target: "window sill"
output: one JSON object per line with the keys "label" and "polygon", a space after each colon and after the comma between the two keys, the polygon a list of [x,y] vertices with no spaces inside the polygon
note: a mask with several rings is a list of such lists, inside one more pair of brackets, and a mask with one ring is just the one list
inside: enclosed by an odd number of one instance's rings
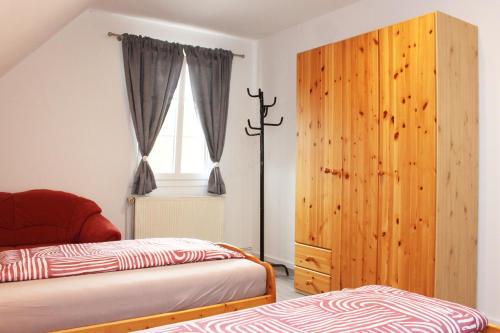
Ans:
{"label": "window sill", "polygon": [[162,196],[204,196],[208,195],[207,191],[208,181],[208,177],[203,175],[197,175],[197,178],[193,177],[188,177],[191,175],[182,175],[180,178],[179,175],[170,175],[170,177],[158,177],[156,184],[158,188],[155,190],[153,195]]}
{"label": "window sill", "polygon": [[206,187],[208,182],[208,178],[157,178],[156,182],[158,187],[197,187],[204,186]]}
{"label": "window sill", "polygon": [[208,181],[209,176],[209,172],[205,173],[197,174],[155,174],[155,178],[159,181],[195,181],[201,180]]}

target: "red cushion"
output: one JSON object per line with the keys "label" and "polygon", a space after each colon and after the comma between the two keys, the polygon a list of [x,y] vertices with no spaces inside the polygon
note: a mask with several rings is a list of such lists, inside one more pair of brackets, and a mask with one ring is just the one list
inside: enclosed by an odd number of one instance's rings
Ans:
{"label": "red cushion", "polygon": [[96,214],[100,214],[101,209],[95,202],[69,193],[47,190],[33,190],[19,193],[0,193],[0,246],[9,247],[13,246],[39,244],[70,243],[77,242],[82,226],[89,217]]}
{"label": "red cushion", "polygon": [[81,230],[79,236],[79,243],[101,242],[112,241],[116,241],[121,239],[121,234],[119,230],[108,220],[100,214],[95,214],[88,218]]}

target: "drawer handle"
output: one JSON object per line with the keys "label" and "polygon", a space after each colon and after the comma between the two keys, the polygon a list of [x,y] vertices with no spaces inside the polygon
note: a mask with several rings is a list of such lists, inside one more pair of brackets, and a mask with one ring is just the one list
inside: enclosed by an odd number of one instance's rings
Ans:
{"label": "drawer handle", "polygon": [[306,258],[305,256],[305,261],[308,262],[315,262],[316,260],[314,257],[308,256]]}
{"label": "drawer handle", "polygon": [[305,285],[311,287],[317,292],[323,292],[314,284],[314,280],[312,279],[305,281]]}

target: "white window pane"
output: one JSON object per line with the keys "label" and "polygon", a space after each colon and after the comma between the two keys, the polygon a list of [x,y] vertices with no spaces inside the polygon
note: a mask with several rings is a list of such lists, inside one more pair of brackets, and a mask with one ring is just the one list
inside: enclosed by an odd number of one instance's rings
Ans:
{"label": "white window pane", "polygon": [[156,141],[154,148],[149,157],[149,163],[155,174],[174,173],[175,168],[175,161],[174,157],[175,151],[175,140],[173,136],[159,136]]}
{"label": "white window pane", "polygon": [[204,137],[200,121],[194,107],[189,107],[186,102],[184,106],[183,132],[183,136]]}
{"label": "white window pane", "polygon": [[200,139],[200,137],[190,137],[184,136],[182,139],[182,152],[181,169],[181,173],[187,173],[200,174],[205,172],[206,166],[205,154],[206,146],[204,139]]}
{"label": "white window pane", "polygon": [[192,93],[190,80],[188,71],[186,71],[186,83],[184,99],[184,114],[183,135],[188,136],[197,136],[202,135],[202,130],[198,115],[195,109],[194,101]]}
{"label": "white window pane", "polygon": [[178,101],[178,93],[176,92],[177,97],[173,98],[173,99],[162,128],[156,140],[152,151],[149,156],[149,163],[154,173],[156,174],[175,173],[175,137],[177,129]]}
{"label": "white window pane", "polygon": [[[192,94],[187,65],[185,65],[178,86],[171,102],[167,116],[149,158],[149,162],[155,174],[206,174],[208,169],[209,161],[208,153],[205,140],[200,121],[196,112]],[[180,170],[176,170],[176,166],[180,166]]]}
{"label": "white window pane", "polygon": [[201,174],[206,172],[207,164],[207,151],[206,144],[200,121],[197,113],[195,109],[189,77],[188,69],[186,65],[186,74],[184,99],[183,120],[181,166],[181,173]]}
{"label": "white window pane", "polygon": [[160,135],[168,135],[175,136],[177,119],[177,116],[179,104],[179,87],[178,85],[175,92],[173,97],[163,126],[161,130]]}

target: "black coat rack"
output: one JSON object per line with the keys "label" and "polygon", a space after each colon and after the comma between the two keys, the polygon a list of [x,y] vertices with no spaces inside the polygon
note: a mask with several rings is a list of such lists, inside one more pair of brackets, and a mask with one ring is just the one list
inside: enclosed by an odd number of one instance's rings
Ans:
{"label": "black coat rack", "polygon": [[[265,126],[280,126],[283,121],[283,116],[278,123],[265,123],[265,118],[267,117],[269,108],[273,107],[277,103],[277,99],[275,96],[272,104],[264,104],[264,93],[260,88],[257,95],[251,94],[249,87],[247,88],[247,92],[250,97],[259,98],[260,106],[260,127],[252,126],[250,119],[247,119],[248,129],[246,126],[245,131],[248,136],[260,136],[260,260],[264,261],[265,254],[264,249],[264,234],[265,230],[264,215],[264,147],[265,149],[264,140]],[[272,266],[284,268],[287,276],[289,275],[288,269],[285,265],[279,264],[271,264]],[[252,130],[257,131],[253,133],[249,132],[248,127]]]}

